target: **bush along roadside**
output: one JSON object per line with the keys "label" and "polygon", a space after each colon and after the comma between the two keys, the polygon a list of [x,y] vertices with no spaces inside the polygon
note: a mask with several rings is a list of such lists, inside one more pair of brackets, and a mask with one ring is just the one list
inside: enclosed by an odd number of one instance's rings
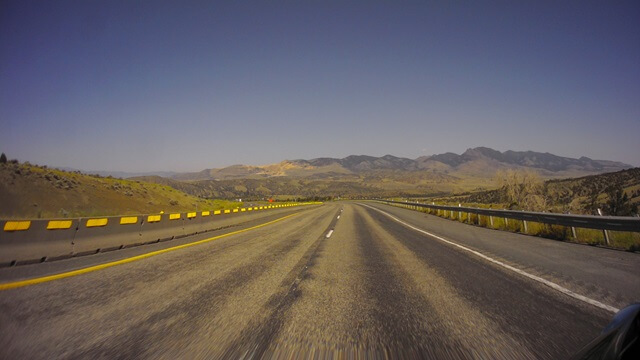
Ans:
{"label": "bush along roadside", "polygon": [[[630,232],[606,230],[606,235],[603,230],[571,227],[527,221],[523,221],[499,217],[474,214],[460,211],[454,211],[430,209],[426,208],[411,209],[412,210],[471,225],[483,227],[496,230],[507,231],[556,240],[611,248],[635,252],[640,252],[640,233],[636,232]],[[609,245],[606,245],[605,236],[609,237]],[[399,204],[389,204],[398,207],[405,207]]]}

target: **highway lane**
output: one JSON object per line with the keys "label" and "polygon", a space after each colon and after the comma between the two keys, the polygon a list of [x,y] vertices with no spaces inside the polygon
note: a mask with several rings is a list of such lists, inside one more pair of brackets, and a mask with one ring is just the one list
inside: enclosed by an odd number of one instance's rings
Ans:
{"label": "highway lane", "polygon": [[116,251],[109,251],[68,259],[49,261],[31,266],[25,266],[21,265],[13,268],[0,267],[0,283],[38,277],[46,275],[84,268],[121,260],[176,246],[192,243],[215,236],[225,235],[237,231],[242,231],[278,220],[286,216],[308,210],[310,207],[293,207],[264,211],[252,212],[240,215],[230,215],[215,224],[216,228],[209,231],[187,237],[180,237],[175,239],[121,249]]}
{"label": "highway lane", "polygon": [[633,302],[640,301],[640,268],[640,256],[634,253],[605,249],[501,231],[472,226],[414,211],[371,202],[366,204],[383,210],[414,226],[427,230],[434,234],[439,235],[535,275],[542,277],[578,293],[610,305],[621,308]]}
{"label": "highway lane", "polygon": [[[332,203],[310,208],[274,224],[141,260],[69,278],[0,292],[0,358],[255,358],[315,356],[390,357],[415,356],[445,359],[484,358],[554,359],[567,357],[602,330],[613,314],[572,298],[408,228],[373,209],[357,203]],[[386,211],[395,211],[397,216],[414,221],[409,211],[379,206]],[[79,259],[68,259],[52,271],[63,271],[60,267],[77,268]],[[6,271],[26,271],[15,268]]]}

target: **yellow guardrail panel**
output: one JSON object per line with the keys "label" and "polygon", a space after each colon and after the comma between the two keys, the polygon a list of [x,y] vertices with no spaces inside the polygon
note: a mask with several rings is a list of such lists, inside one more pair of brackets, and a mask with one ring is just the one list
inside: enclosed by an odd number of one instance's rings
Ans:
{"label": "yellow guardrail panel", "polygon": [[128,224],[136,224],[138,221],[138,217],[136,216],[132,216],[134,217],[121,217],[120,222],[121,225]]}
{"label": "yellow guardrail panel", "polygon": [[261,206],[260,205],[259,210],[261,210],[265,207]]}
{"label": "yellow guardrail panel", "polygon": [[179,213],[173,213],[175,214],[170,214],[169,219],[172,220],[180,219],[181,218],[181,214]]}
{"label": "yellow guardrail panel", "polygon": [[87,220],[86,225],[86,227],[97,227],[106,226],[108,222],[108,219],[106,218],[99,218],[95,219],[91,219]]}
{"label": "yellow guardrail panel", "polygon": [[147,219],[147,222],[151,223],[153,222],[157,222],[161,221],[161,215],[149,215]]}
{"label": "yellow guardrail panel", "polygon": [[221,214],[221,210],[216,210],[215,212],[214,210],[214,215],[218,215]]}
{"label": "yellow guardrail panel", "polygon": [[201,216],[208,216],[212,215],[210,213],[210,211],[203,211],[202,213],[201,211]]}
{"label": "yellow guardrail panel", "polygon": [[15,231],[21,231],[28,230],[31,224],[31,221],[7,221],[4,226],[4,231],[10,232]]}
{"label": "yellow guardrail panel", "polygon": [[187,218],[193,218],[197,216],[197,213],[195,212],[190,212],[188,213],[187,214]]}
{"label": "yellow guardrail panel", "polygon": [[253,209],[254,208],[251,207],[247,208],[247,211],[253,211]]}
{"label": "yellow guardrail panel", "polygon": [[224,213],[227,214],[231,212],[231,211],[227,209],[228,210],[224,210]]}
{"label": "yellow guardrail panel", "polygon": [[241,208],[240,211],[243,212],[247,211],[247,209],[245,208]]}
{"label": "yellow guardrail panel", "polygon": [[235,208],[237,209],[233,209],[233,213],[235,213],[239,212],[239,209]]}

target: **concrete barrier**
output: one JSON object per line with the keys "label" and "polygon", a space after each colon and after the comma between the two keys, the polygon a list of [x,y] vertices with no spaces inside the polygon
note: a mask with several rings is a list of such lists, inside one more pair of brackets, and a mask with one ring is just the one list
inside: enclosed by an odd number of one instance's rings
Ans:
{"label": "concrete barrier", "polygon": [[78,224],[78,219],[53,219],[51,220],[35,220],[13,221],[4,220],[0,221],[0,264],[5,265],[30,263],[69,257],[73,255],[73,242]]}
{"label": "concrete barrier", "polygon": [[177,214],[148,215],[144,216],[140,230],[141,234],[140,239],[141,243],[147,243],[168,240],[184,236],[184,220],[181,213],[175,213]]}
{"label": "concrete barrier", "polygon": [[213,215],[215,211],[204,211],[198,214],[199,218],[199,222],[198,233],[206,232],[207,231],[211,230],[210,224],[214,222],[215,222],[216,216]]}
{"label": "concrete barrier", "polygon": [[118,249],[139,244],[141,243],[141,228],[143,216],[129,216],[119,217],[87,218],[82,218],[74,239],[74,254],[81,255]]}
{"label": "concrete barrier", "polygon": [[197,225],[198,233],[206,232],[226,226],[229,221],[234,222],[238,222],[238,220],[244,218],[237,215],[243,214],[247,214],[239,211],[238,210],[238,214],[231,213],[225,214],[221,211],[211,211],[208,215],[204,214],[207,212],[202,212],[199,216]]}
{"label": "concrete barrier", "polygon": [[205,231],[202,226],[203,222],[203,218],[201,214],[197,212],[189,212],[185,214],[184,220],[183,231],[185,236],[200,233]]}
{"label": "concrete barrier", "polygon": [[177,238],[235,225],[239,223],[263,217],[267,210],[273,209],[283,211],[287,208],[305,204],[287,204],[285,205],[272,205],[211,211],[165,214],[69,219],[34,220],[0,220],[0,266],[44,261],[132,246]]}

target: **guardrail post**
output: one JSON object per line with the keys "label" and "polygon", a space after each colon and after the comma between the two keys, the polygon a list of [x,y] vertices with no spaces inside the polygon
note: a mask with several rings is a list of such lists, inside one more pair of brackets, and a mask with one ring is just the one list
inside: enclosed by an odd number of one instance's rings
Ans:
{"label": "guardrail post", "polygon": [[[610,245],[610,241],[608,231],[605,229],[603,232],[605,240],[606,245]],[[602,210],[599,208],[598,207],[597,211],[600,216],[603,216]]]}
{"label": "guardrail post", "polygon": [[[576,231],[574,226],[571,226],[571,230],[573,239],[577,239],[577,236]],[[569,211],[568,214],[571,214]]]}
{"label": "guardrail post", "polygon": [[472,224],[471,215],[471,213],[469,212],[467,213],[468,219],[468,223],[471,224]]}
{"label": "guardrail post", "polygon": [[[461,221],[462,221],[461,215],[461,211],[458,211],[458,220]],[[461,207],[461,206],[460,202],[458,206]]]}
{"label": "guardrail post", "polygon": [[524,230],[525,235],[527,232],[528,234],[528,230],[527,221],[525,220],[523,220]]}
{"label": "guardrail post", "polygon": [[493,229],[494,225],[493,216],[490,216],[490,224]]}

